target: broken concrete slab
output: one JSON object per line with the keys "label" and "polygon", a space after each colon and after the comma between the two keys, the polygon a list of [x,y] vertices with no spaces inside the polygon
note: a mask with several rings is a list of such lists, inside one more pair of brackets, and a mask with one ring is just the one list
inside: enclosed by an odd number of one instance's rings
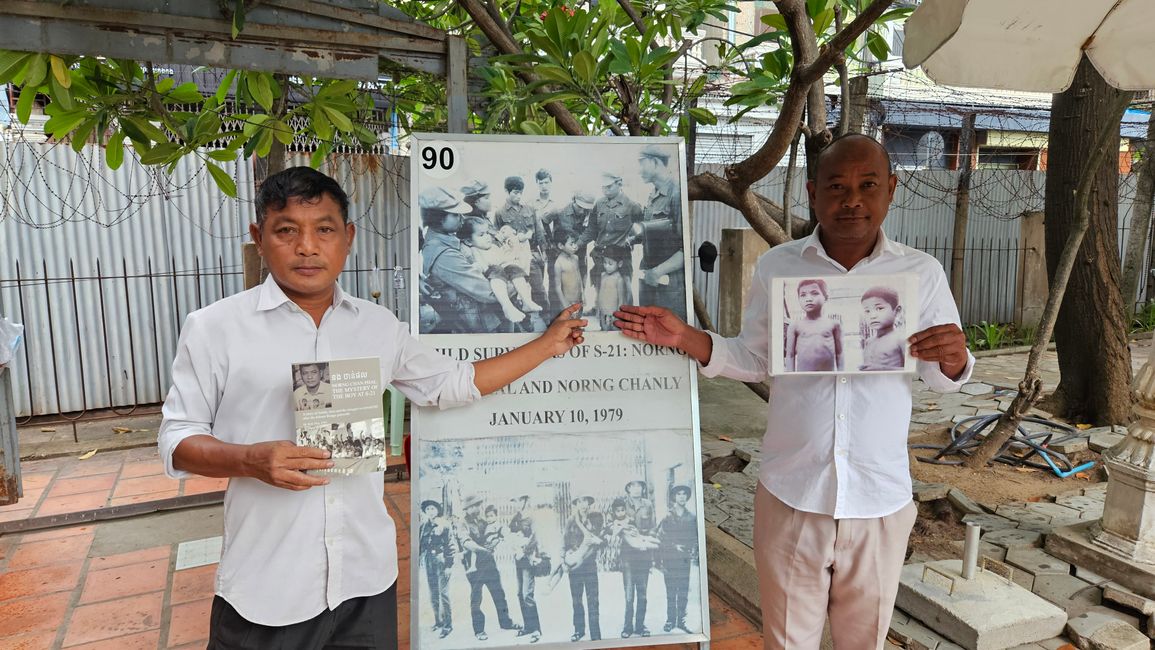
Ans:
{"label": "broken concrete slab", "polygon": [[1086,451],[1089,447],[1089,437],[1077,437],[1048,445],[1048,448],[1068,456],[1075,453]]}
{"label": "broken concrete slab", "polygon": [[1118,619],[1096,612],[1087,612],[1069,620],[1065,630],[1080,650],[1150,650],[1149,639],[1137,629]]}
{"label": "broken concrete slab", "polygon": [[1053,638],[1061,633],[1067,616],[1062,610],[1032,593],[988,571],[979,571],[971,581],[961,578],[961,560],[944,560],[923,564],[906,565],[902,572],[897,601],[898,607],[954,642],[972,650],[996,650]]}
{"label": "broken concrete slab", "polygon": [[1037,577],[1045,575],[1070,575],[1070,564],[1052,556],[1037,548],[1017,547],[1008,550],[1006,563],[1033,575]]}
{"label": "broken concrete slab", "polygon": [[1102,511],[1104,504],[1103,500],[1092,497],[1080,495],[1068,495],[1064,496],[1056,497],[1055,503],[1083,512],[1090,510],[1095,510]]}
{"label": "broken concrete slab", "polygon": [[1027,502],[1024,507],[1028,510],[1051,518],[1051,523],[1061,520],[1074,520],[1079,518],[1079,510],[1061,504],[1046,502]]}
{"label": "broken concrete slab", "polygon": [[1036,577],[1032,591],[1066,611],[1069,617],[1079,615],[1102,602],[1101,590],[1089,583],[1071,575],[1041,575]]}
{"label": "broken concrete slab", "polygon": [[[1051,521],[1051,515],[1038,512],[1026,507],[1029,504],[1019,503],[998,505],[994,513],[1022,524],[1048,525]],[[1071,512],[1077,514],[1077,512],[1072,510]]]}
{"label": "broken concrete slab", "polygon": [[958,511],[964,515],[985,515],[986,511],[976,502],[971,499],[963,492],[956,488],[951,488],[948,492],[947,499]]}
{"label": "broken concrete slab", "polygon": [[1127,608],[1148,616],[1155,615],[1155,600],[1139,595],[1130,590],[1115,583],[1109,583],[1103,586],[1103,599],[1110,602],[1115,603]]}
{"label": "broken concrete slab", "polygon": [[1009,529],[997,530],[984,534],[981,539],[985,542],[1005,548],[1041,547],[1043,536],[1039,532],[1020,529]]}
{"label": "broken concrete slab", "polygon": [[903,621],[892,619],[889,636],[897,641],[908,650],[915,648],[925,648],[929,650],[936,650],[946,640],[915,619],[908,617]]}
{"label": "broken concrete slab", "polygon": [[1088,430],[1089,438],[1089,445],[1092,450],[1100,453],[1114,446],[1123,440],[1125,435],[1111,431],[1109,427]]}
{"label": "broken concrete slab", "polygon": [[951,489],[949,485],[938,483],[922,483],[914,485],[913,492],[914,500],[918,502],[924,502],[937,500],[946,498],[949,491]]}
{"label": "broken concrete slab", "polygon": [[966,514],[962,519],[963,523],[973,523],[979,526],[984,533],[997,530],[1013,529],[1018,527],[1018,523],[1007,518],[998,515],[985,513],[979,514]]}

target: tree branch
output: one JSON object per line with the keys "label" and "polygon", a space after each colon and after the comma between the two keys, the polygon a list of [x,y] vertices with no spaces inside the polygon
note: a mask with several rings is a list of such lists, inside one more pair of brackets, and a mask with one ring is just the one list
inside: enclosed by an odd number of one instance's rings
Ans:
{"label": "tree branch", "polygon": [[[735,187],[735,191],[743,191],[757,180],[765,176],[782,158],[790,146],[797,125],[801,120],[803,107],[813,84],[822,78],[845,49],[879,17],[893,0],[875,0],[849,24],[819,50],[803,0],[775,0],[775,4],[786,22],[795,55],[791,83],[782,101],[778,117],[769,137],[760,149],[745,160],[727,167],[725,176]],[[821,114],[825,115],[824,103]]]}
{"label": "tree branch", "polygon": [[[839,112],[839,118],[838,135],[845,135],[849,129],[849,107],[850,91],[848,73],[845,55],[836,60],[835,67],[839,75],[841,94],[841,108]],[[842,31],[843,27],[842,7],[841,3],[835,3],[834,10],[836,33]]]}
{"label": "tree branch", "polygon": [[[522,53],[509,30],[503,21],[494,19],[480,0],[458,0],[459,4],[470,15],[489,41],[503,54],[511,55]],[[559,127],[569,135],[584,135],[585,130],[568,109],[560,102],[549,102],[544,105],[545,111],[554,118]],[[525,71],[515,73],[527,84],[533,84],[538,82],[537,76]]]}

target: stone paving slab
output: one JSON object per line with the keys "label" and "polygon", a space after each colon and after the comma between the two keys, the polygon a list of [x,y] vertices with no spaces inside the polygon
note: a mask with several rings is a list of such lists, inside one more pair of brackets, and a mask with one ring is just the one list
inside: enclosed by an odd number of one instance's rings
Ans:
{"label": "stone paving slab", "polygon": [[1097,612],[1087,612],[1069,620],[1065,629],[1079,648],[1086,650],[1150,650],[1150,640],[1135,628],[1120,620]]}
{"label": "stone paving slab", "polygon": [[995,530],[982,535],[981,540],[992,545],[996,545],[1006,549],[1017,548],[1042,547],[1043,535],[1038,532],[1015,528],[1009,529]]}
{"label": "stone paving slab", "polygon": [[1037,575],[1031,591],[1066,611],[1069,617],[1079,615],[1102,602],[1102,590],[1083,580],[1068,574],[1063,575]]}
{"label": "stone paving slab", "polygon": [[1018,523],[1010,519],[994,514],[967,514],[962,519],[962,523],[973,523],[979,526],[984,533],[999,530],[1018,528]]}
{"label": "stone paving slab", "polygon": [[1050,555],[1039,548],[1019,547],[1008,550],[1006,562],[1010,565],[1038,577],[1044,575],[1070,575],[1071,565]]}

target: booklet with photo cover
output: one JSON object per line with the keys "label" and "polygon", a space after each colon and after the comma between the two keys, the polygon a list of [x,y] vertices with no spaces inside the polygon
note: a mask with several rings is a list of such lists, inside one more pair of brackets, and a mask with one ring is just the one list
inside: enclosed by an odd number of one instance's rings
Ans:
{"label": "booklet with photo cover", "polygon": [[324,470],[308,470],[309,474],[344,475],[382,471],[386,468],[385,428],[379,358],[358,358],[296,363],[292,365],[294,413],[297,445],[328,449],[335,464],[333,468]]}

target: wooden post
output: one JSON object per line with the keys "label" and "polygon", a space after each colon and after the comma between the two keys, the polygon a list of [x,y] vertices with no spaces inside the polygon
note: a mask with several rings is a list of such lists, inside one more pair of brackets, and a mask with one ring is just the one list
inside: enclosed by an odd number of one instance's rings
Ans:
{"label": "wooden post", "polygon": [[967,113],[963,118],[959,142],[958,159],[958,169],[959,173],[954,221],[950,278],[950,289],[955,299],[957,308],[961,314],[963,308],[965,273],[965,256],[967,245],[967,233],[969,214],[969,197],[973,164],[972,164],[975,121],[976,117],[974,113]]}
{"label": "wooden post", "polygon": [[19,443],[15,420],[15,407],[13,403],[10,373],[8,366],[0,366],[0,506],[15,504],[22,495],[20,468]]}
{"label": "wooden post", "polygon": [[467,71],[468,53],[465,40],[459,36],[448,36],[446,40],[446,74],[448,105],[448,129],[450,133],[467,133],[469,125],[468,90],[467,85]]}
{"label": "wooden post", "polygon": [[252,242],[243,242],[242,247],[243,281],[245,290],[255,287],[263,281],[267,274],[267,269],[263,266],[263,261],[258,252],[256,244]]}
{"label": "wooden post", "polygon": [[1017,278],[1016,319],[1018,325],[1031,328],[1037,327],[1041,320],[1049,289],[1045,247],[1044,212],[1025,212],[1020,218],[1020,241],[1021,247]]}
{"label": "wooden post", "polygon": [[751,284],[754,263],[770,246],[754,230],[747,228],[741,229],[723,229],[719,257],[719,306],[718,333],[724,336],[731,337],[737,335],[741,326],[742,313]]}

